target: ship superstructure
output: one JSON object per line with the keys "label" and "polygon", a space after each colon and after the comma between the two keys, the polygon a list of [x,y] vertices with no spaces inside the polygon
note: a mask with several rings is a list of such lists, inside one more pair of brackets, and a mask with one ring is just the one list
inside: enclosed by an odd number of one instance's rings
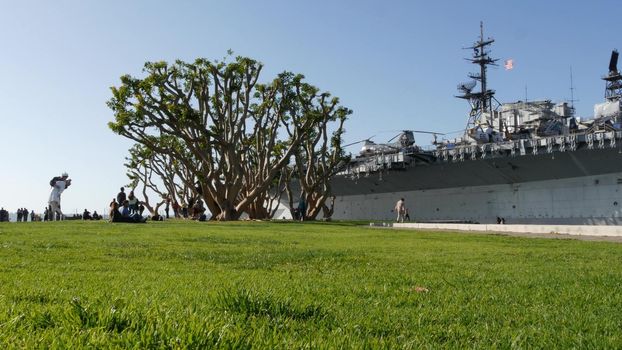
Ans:
{"label": "ship superstructure", "polygon": [[397,199],[404,198],[411,210],[410,216],[419,221],[461,221],[490,223],[502,218],[515,223],[615,224],[622,223],[622,115],[621,111],[622,77],[617,68],[618,52],[612,51],[608,74],[603,77],[606,84],[605,102],[595,105],[593,118],[584,121],[574,116],[574,107],[567,102],[554,103],[549,100],[500,103],[494,98],[495,91],[488,87],[487,68],[498,61],[490,56],[490,48],[495,39],[485,37],[481,24],[479,39],[471,46],[472,56],[468,60],[478,67],[478,72],[468,75],[473,80],[458,85],[458,97],[467,100],[471,108],[464,134],[458,138],[438,141],[436,132],[432,149],[425,150],[414,143],[414,131],[403,131],[396,143],[377,144],[367,141],[361,153],[334,179],[335,217],[351,219],[390,219],[394,216],[390,211]]}

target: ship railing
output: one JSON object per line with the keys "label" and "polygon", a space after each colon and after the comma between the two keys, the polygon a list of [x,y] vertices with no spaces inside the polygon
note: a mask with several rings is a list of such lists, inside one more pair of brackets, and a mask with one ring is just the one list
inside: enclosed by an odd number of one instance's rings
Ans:
{"label": "ship railing", "polygon": [[[436,148],[430,152],[440,161],[459,162],[467,160],[484,159],[505,156],[524,156],[528,154],[536,155],[543,153],[547,153],[573,151],[577,149],[579,145],[583,144],[589,149],[603,149],[607,147],[613,148],[620,144],[616,141],[622,139],[622,130],[591,133],[586,133],[548,136],[537,139],[523,139],[481,144],[453,145],[449,148]],[[527,152],[530,148],[531,152]]]}
{"label": "ship railing", "polygon": [[361,176],[366,176],[372,173],[392,169],[403,169],[407,164],[404,152],[400,152],[385,154],[379,154],[373,155],[367,158],[362,162],[349,165],[343,170],[337,173],[337,175],[344,176],[353,176],[357,177]]}

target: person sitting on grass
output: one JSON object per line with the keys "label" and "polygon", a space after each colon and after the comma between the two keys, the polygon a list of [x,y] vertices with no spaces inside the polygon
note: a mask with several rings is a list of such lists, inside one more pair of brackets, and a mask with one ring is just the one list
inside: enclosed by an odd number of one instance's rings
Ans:
{"label": "person sitting on grass", "polygon": [[134,191],[130,191],[129,195],[128,195],[127,199],[129,203],[129,210],[130,214],[134,214],[138,213],[139,210],[138,207],[139,202],[137,198],[134,194]]}
{"label": "person sitting on grass", "polygon": [[192,219],[194,220],[205,221],[205,216],[204,214],[206,210],[201,199],[197,199],[192,208]]}
{"label": "person sitting on grass", "polygon": [[129,217],[130,215],[130,211],[129,202],[128,200],[124,200],[121,204],[122,204],[121,213],[123,217]]}
{"label": "person sitting on grass", "polygon": [[[145,223],[146,219],[137,214],[129,216],[129,204],[125,205],[124,206],[128,215],[126,216],[119,212],[118,203],[112,201],[109,215],[111,223],[112,222],[138,223]],[[128,202],[126,200],[124,203]]]}

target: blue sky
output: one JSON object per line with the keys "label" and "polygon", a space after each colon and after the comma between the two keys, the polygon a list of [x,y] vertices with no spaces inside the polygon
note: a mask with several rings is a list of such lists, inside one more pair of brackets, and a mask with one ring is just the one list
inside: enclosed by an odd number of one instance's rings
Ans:
{"label": "blue sky", "polygon": [[[490,83],[502,103],[524,99],[526,86],[529,99],[569,100],[570,96],[569,69],[573,69],[577,115],[591,117],[593,105],[603,100],[604,84],[599,78],[606,73],[611,50],[622,46],[621,31],[614,18],[619,5],[617,1],[369,1],[110,1],[0,1],[0,6],[0,28],[2,43],[0,54],[0,205],[12,211],[20,207],[43,211],[49,192],[49,178],[66,170],[73,179],[73,185],[63,195],[62,208],[67,214],[85,209],[103,211],[120,186],[128,183],[122,163],[131,143],[106,128],[113,115],[104,103],[110,98],[110,86],[117,85],[122,74],[140,76],[144,61],[225,57],[227,49],[264,62],[263,81],[284,70],[305,74],[309,82],[340,97],[343,104],[355,111],[346,126],[346,142],[355,141],[375,135],[378,142],[386,141],[403,128],[447,132],[463,129],[469,109],[465,101],[454,98],[456,87],[474,67],[464,60],[470,52],[462,49],[477,40],[480,19],[485,24],[485,34],[496,38],[492,55],[502,60],[514,58],[515,69],[507,72],[501,67],[490,70]],[[417,143],[426,145],[430,140],[422,136]]]}

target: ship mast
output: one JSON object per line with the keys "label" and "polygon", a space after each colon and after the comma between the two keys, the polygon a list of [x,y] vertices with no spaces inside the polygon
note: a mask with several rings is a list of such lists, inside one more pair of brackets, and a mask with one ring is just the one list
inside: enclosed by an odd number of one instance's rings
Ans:
{"label": "ship mast", "polygon": [[[473,46],[466,48],[474,50],[472,58],[467,58],[468,61],[479,66],[479,73],[472,73],[468,75],[473,81],[466,83],[459,84],[458,89],[462,94],[455,97],[468,100],[471,108],[466,128],[467,132],[475,127],[479,124],[488,123],[492,128],[493,104],[493,100],[495,91],[487,88],[487,67],[490,65],[496,65],[495,62],[499,60],[490,57],[488,48],[495,40],[491,38],[484,39],[483,26],[483,22],[480,22],[480,37],[478,41],[473,44]],[[482,114],[487,112],[490,117],[490,121],[481,121]],[[472,91],[478,81],[480,86],[480,91]],[[499,129],[501,132],[501,125]]]}

